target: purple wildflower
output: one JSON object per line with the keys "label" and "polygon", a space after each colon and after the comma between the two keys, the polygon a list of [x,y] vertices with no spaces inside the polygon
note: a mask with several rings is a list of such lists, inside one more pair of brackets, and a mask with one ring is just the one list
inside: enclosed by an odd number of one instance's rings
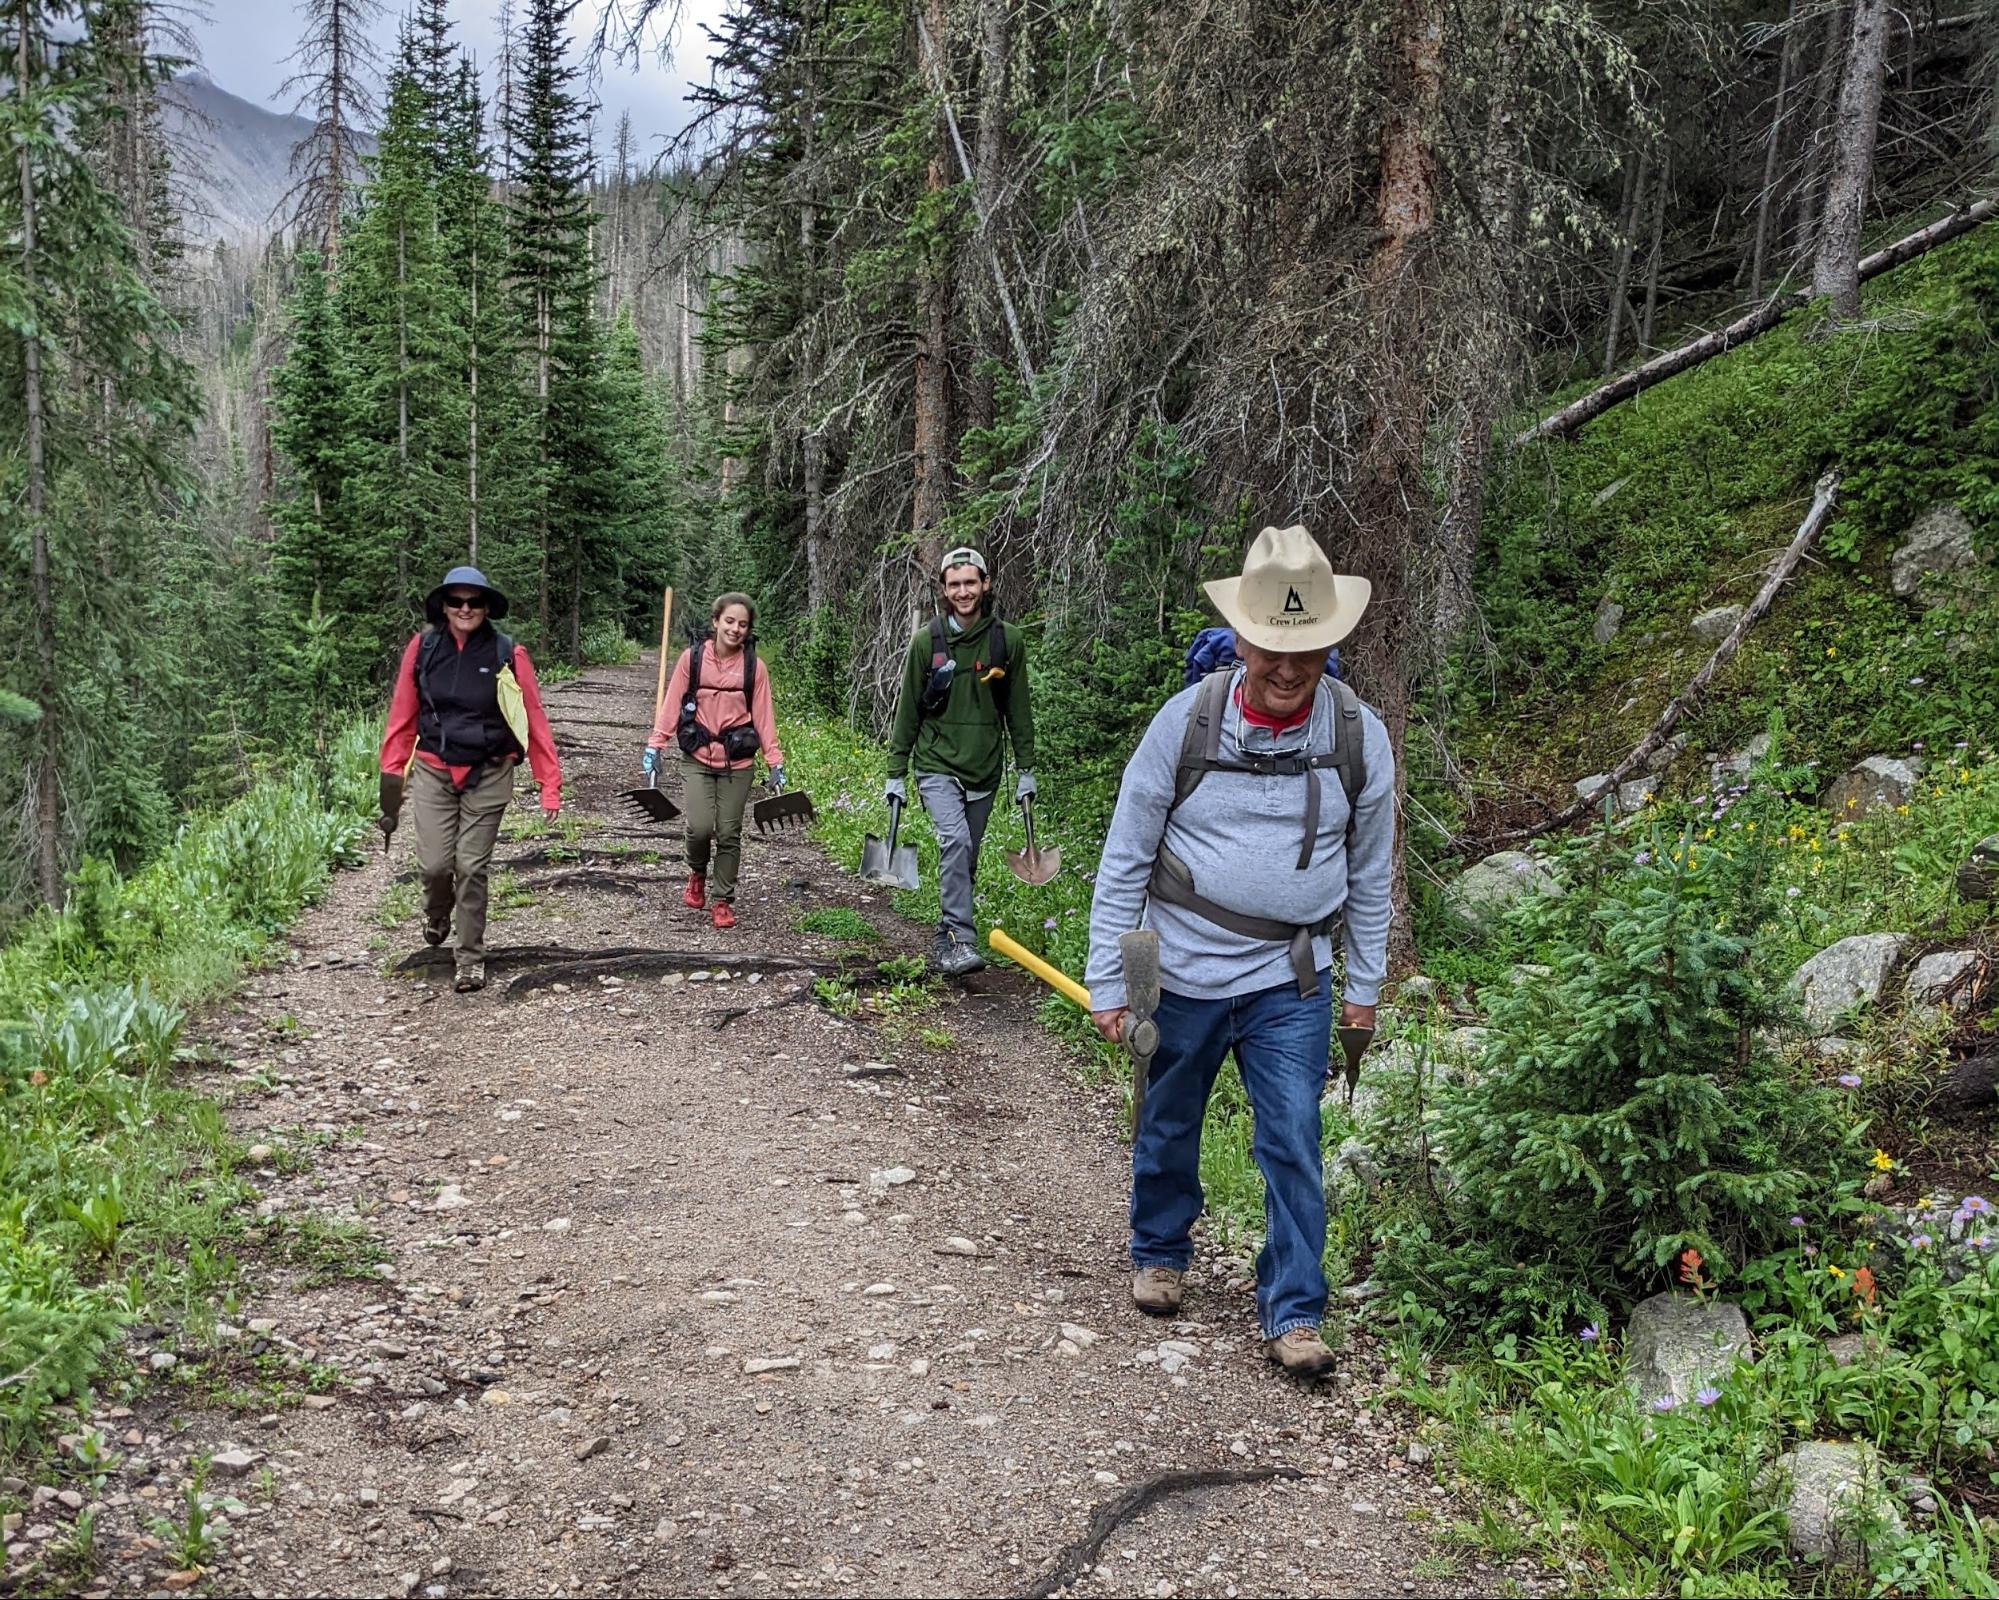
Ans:
{"label": "purple wildflower", "polygon": [[1693,1398],[1704,1407],[1710,1407],[1719,1401],[1722,1392],[1714,1386],[1706,1386],[1699,1390]]}
{"label": "purple wildflower", "polygon": [[1798,886],[1791,886],[1786,891],[1786,899],[1793,899],[1799,897],[1803,891]]}
{"label": "purple wildflower", "polygon": [[1848,1073],[1839,1075],[1836,1081],[1840,1086],[1849,1089],[1856,1089],[1861,1086],[1862,1080],[1859,1074]]}
{"label": "purple wildflower", "polygon": [[1641,866],[1649,865],[1652,859],[1650,851],[1640,851],[1634,856],[1634,864]]}
{"label": "purple wildflower", "polygon": [[1651,1410],[1658,1414],[1664,1414],[1674,1410],[1676,1402],[1671,1395],[1663,1395],[1654,1399],[1651,1403]]}
{"label": "purple wildflower", "polygon": [[1919,1232],[1911,1234],[1908,1241],[1911,1247],[1919,1250],[1931,1247],[1934,1241],[1930,1235],[1926,1233]]}
{"label": "purple wildflower", "polygon": [[1793,1214],[1789,1219],[1789,1225],[1793,1228],[1803,1228],[1805,1225],[1805,1219],[1800,1215]]}
{"label": "purple wildflower", "polygon": [[1989,1213],[1993,1209],[1990,1203],[1980,1196],[1973,1195],[1965,1198],[1962,1204],[1963,1211],[1969,1215],[1979,1215]]}
{"label": "purple wildflower", "polygon": [[1819,1253],[1818,1248],[1813,1244],[1807,1243],[1802,1248],[1802,1254],[1808,1259],[1816,1258]]}
{"label": "purple wildflower", "polygon": [[1585,1326],[1578,1335],[1580,1341],[1584,1343],[1591,1343],[1596,1341],[1600,1335],[1599,1327],[1594,1322]]}
{"label": "purple wildflower", "polygon": [[1056,917],[1051,916],[1044,919],[1043,930],[1054,931],[1058,926]]}

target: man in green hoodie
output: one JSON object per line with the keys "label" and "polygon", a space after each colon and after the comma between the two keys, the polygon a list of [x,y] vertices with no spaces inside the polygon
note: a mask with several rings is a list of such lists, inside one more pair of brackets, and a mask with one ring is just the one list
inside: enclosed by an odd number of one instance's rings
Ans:
{"label": "man in green hoodie", "polygon": [[975,550],[961,546],[944,554],[940,573],[945,609],[913,634],[907,655],[889,747],[887,797],[906,804],[905,777],[913,764],[919,796],[930,816],[940,844],[940,918],[932,960],[941,972],[958,977],[983,969],[973,924],[973,885],[979,849],[1005,764],[1005,738],[1010,738],[1017,772],[1016,803],[1034,794],[1032,717],[1023,631],[992,616],[991,580],[984,557]]}

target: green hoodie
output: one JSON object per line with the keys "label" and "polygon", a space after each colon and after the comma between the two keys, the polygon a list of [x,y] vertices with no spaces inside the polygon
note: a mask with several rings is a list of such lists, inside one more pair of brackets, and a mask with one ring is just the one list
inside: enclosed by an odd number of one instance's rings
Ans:
{"label": "green hoodie", "polygon": [[[983,617],[966,630],[952,634],[947,648],[957,666],[946,703],[938,714],[923,716],[918,707],[931,670],[931,624],[927,623],[913,634],[905,663],[889,748],[889,776],[903,778],[913,764],[917,773],[950,776],[974,791],[996,791],[1002,777],[1005,755],[1001,724],[1004,719],[1018,770],[1027,771],[1033,767],[1033,733],[1024,632],[1013,625]],[[990,630],[996,625],[1004,629],[1008,702],[1003,720],[991,686],[978,681]]]}

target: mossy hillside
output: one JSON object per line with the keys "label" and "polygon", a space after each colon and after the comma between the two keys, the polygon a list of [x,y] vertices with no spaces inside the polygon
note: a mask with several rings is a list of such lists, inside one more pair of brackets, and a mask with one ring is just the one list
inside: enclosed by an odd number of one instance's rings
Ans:
{"label": "mossy hillside", "polygon": [[[1509,460],[1489,502],[1478,587],[1491,646],[1460,658],[1452,740],[1459,759],[1486,784],[1563,797],[1574,778],[1608,768],[1633,746],[1712,649],[1688,628],[1700,610],[1748,601],[1795,530],[1821,472],[1842,471],[1836,515],[1813,555],[1717,682],[1706,707],[1685,725],[1697,749],[1730,750],[1760,730],[1774,708],[1785,712],[1795,757],[1829,771],[1860,755],[1977,740],[1999,710],[1998,606],[1927,612],[1890,591],[1887,563],[1898,539],[1924,510],[1951,501],[1968,515],[1982,544],[1999,532],[1999,412],[1993,405],[1999,385],[1999,232],[1986,228],[1874,284],[1863,324],[1830,333],[1817,310],[1803,310],[1774,332],[1609,412],[1572,441],[1532,447]],[[1606,597],[1626,608],[1620,631],[1606,646],[1592,641],[1592,620]],[[1697,787],[1705,772],[1688,761],[1683,778]]]}

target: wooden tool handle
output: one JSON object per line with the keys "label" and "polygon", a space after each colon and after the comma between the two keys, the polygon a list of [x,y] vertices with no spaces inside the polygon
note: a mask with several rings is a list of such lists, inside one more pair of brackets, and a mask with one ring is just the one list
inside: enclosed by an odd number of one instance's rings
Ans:
{"label": "wooden tool handle", "polygon": [[992,948],[1001,953],[1087,1012],[1093,1010],[1088,990],[1052,965],[1021,946],[1000,928],[996,927],[988,933],[988,941]]}
{"label": "wooden tool handle", "polygon": [[654,726],[656,726],[663,701],[669,663],[670,626],[673,601],[673,588],[669,586],[664,589],[661,635],[655,697]]}

